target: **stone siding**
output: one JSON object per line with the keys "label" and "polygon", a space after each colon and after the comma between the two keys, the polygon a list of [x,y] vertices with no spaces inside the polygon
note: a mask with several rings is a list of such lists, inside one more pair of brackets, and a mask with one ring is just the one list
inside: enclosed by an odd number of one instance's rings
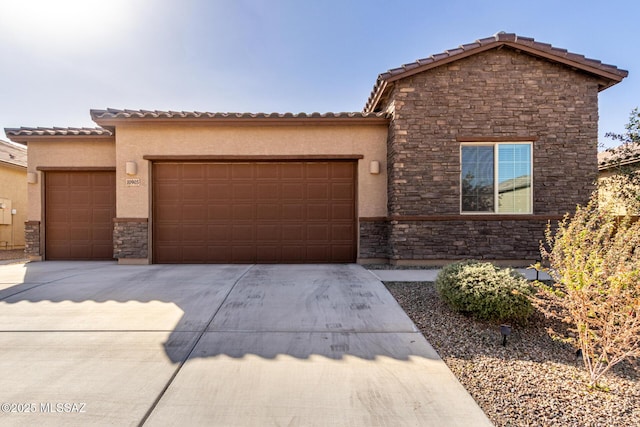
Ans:
{"label": "stone siding", "polygon": [[42,255],[41,246],[41,221],[25,221],[25,254],[30,257],[39,257]]}
{"label": "stone siding", "polygon": [[[460,213],[460,139],[507,141],[512,138],[533,140],[533,214],[537,216],[557,216],[574,210],[577,203],[585,203],[593,189],[597,173],[598,82],[595,78],[562,65],[504,47],[475,55],[396,81],[387,102],[379,108],[392,114],[388,140],[389,215],[393,220],[390,224],[390,254],[392,259],[518,258],[535,258],[546,220],[519,221],[466,221]],[[413,216],[452,216],[450,221],[410,221],[402,218]]]}
{"label": "stone siding", "polygon": [[393,243],[390,260],[447,260],[470,259],[505,260],[535,260],[540,257],[539,244],[544,238],[544,234],[548,221],[539,219],[537,220],[520,220],[468,221],[462,220],[440,221],[390,221],[390,239]]}
{"label": "stone siding", "polygon": [[359,223],[359,234],[360,238],[359,243],[359,259],[389,259],[388,237],[389,233],[389,225],[385,218],[377,219],[361,219]]}
{"label": "stone siding", "polygon": [[114,258],[121,259],[147,259],[149,254],[148,247],[148,221],[146,218],[138,219],[128,219],[116,218],[114,221],[114,233],[113,237],[114,243]]}

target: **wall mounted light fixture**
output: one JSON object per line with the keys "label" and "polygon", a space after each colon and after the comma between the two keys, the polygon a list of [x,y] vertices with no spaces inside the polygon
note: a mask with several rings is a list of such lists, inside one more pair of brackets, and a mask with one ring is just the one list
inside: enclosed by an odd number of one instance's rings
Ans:
{"label": "wall mounted light fixture", "polygon": [[370,163],[369,172],[372,174],[380,174],[380,162],[378,161],[371,161]]}
{"label": "wall mounted light fixture", "polygon": [[27,183],[29,184],[33,184],[37,183],[37,173],[33,172],[28,172],[27,175]]}
{"label": "wall mounted light fixture", "polygon": [[137,173],[137,165],[135,161],[127,161],[125,170],[127,175],[136,175]]}

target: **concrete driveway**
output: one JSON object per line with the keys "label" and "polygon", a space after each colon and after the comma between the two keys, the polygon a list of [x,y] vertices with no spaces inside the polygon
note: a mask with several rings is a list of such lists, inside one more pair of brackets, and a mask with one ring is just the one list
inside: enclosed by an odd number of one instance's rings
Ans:
{"label": "concrete driveway", "polygon": [[20,426],[43,425],[86,426],[90,425],[279,426],[470,426],[492,425],[377,278],[358,265],[184,265],[120,266],[110,262],[45,262],[0,266],[0,425]]}

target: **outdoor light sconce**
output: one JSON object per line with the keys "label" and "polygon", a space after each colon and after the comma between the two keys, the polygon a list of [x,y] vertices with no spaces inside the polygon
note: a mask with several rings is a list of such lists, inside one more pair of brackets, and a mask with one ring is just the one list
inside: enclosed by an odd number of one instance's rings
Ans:
{"label": "outdoor light sconce", "polygon": [[37,183],[37,173],[33,172],[28,172],[27,175],[27,183],[29,184],[33,184]]}
{"label": "outdoor light sconce", "polygon": [[378,161],[372,161],[371,160],[369,169],[370,173],[375,175],[380,174],[380,162]]}
{"label": "outdoor light sconce", "polygon": [[137,165],[135,161],[127,161],[125,170],[127,175],[136,175],[137,173]]}
{"label": "outdoor light sconce", "polygon": [[500,330],[502,337],[502,346],[506,346],[507,341],[507,337],[511,334],[512,329],[510,325],[502,324],[504,325],[500,325]]}

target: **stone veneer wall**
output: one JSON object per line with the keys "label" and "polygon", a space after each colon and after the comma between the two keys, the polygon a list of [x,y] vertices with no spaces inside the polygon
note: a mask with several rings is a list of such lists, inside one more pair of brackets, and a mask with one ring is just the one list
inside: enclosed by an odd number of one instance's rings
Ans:
{"label": "stone veneer wall", "polygon": [[121,259],[144,259],[148,258],[148,220],[145,218],[116,218],[114,221],[113,242],[114,240],[114,258]]}
{"label": "stone veneer wall", "polygon": [[[576,204],[585,202],[593,189],[597,173],[597,153],[598,87],[596,78],[555,63],[504,47],[475,55],[396,81],[382,110],[392,113],[388,145],[389,207],[390,225],[389,233],[390,259],[397,260],[479,258],[512,259],[537,258],[538,246],[548,220],[575,209]],[[531,139],[533,143],[533,215],[524,215],[513,220],[491,216],[471,221],[460,214],[460,140],[472,139],[506,141],[510,138]]]}
{"label": "stone veneer wall", "polygon": [[389,231],[389,224],[385,218],[360,218],[359,223],[359,259],[389,259],[388,237]]}
{"label": "stone veneer wall", "polygon": [[30,257],[41,257],[41,231],[40,233],[41,221],[25,221],[25,254]]}

